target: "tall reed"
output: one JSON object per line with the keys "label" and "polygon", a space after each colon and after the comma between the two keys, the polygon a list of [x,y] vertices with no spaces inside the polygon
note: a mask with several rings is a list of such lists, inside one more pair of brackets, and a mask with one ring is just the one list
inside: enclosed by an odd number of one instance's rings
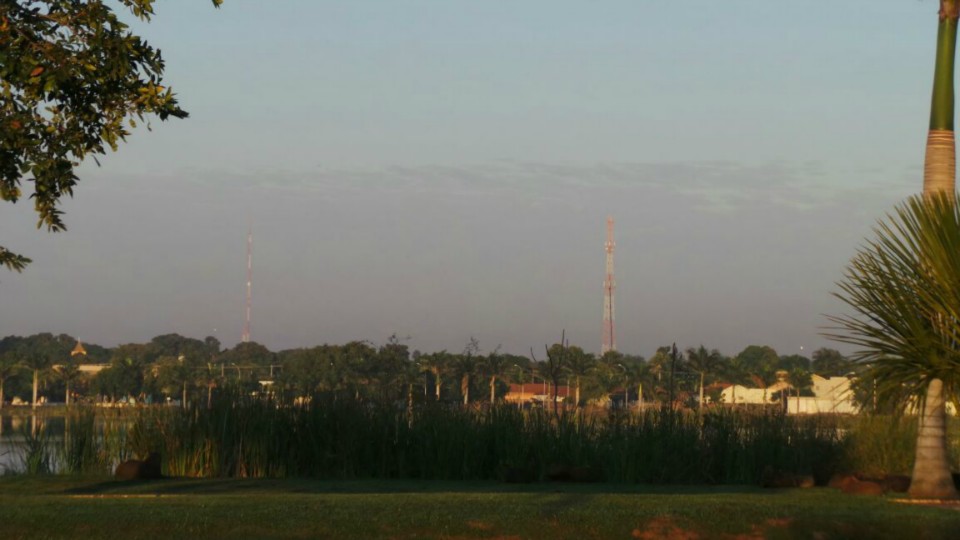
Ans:
{"label": "tall reed", "polygon": [[22,471],[30,475],[36,475],[49,474],[53,472],[53,458],[46,430],[42,425],[30,427],[26,422],[19,430],[19,440],[15,443]]}
{"label": "tall reed", "polygon": [[723,410],[703,416],[652,410],[640,415],[614,413],[600,416],[569,412],[555,416],[544,410],[520,411],[508,406],[476,410],[433,405],[416,408],[411,418],[404,407],[386,406],[320,396],[303,406],[283,406],[277,402],[235,396],[233,400],[221,400],[210,409],[146,409],[139,415],[130,432],[130,448],[139,456],[158,450],[164,457],[166,474],[178,476],[235,477],[406,478],[453,480],[494,479],[507,467],[526,469],[533,478],[544,478],[556,466],[588,468],[609,481],[631,483],[756,483],[765,467],[823,477],[838,467],[843,446],[835,422],[827,417],[792,417],[771,413],[745,413]]}

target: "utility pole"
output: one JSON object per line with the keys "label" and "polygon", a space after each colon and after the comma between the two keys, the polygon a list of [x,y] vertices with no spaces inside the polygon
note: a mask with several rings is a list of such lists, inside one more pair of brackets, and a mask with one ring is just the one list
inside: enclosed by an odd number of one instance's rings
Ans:
{"label": "utility pole", "polygon": [[241,342],[246,343],[250,341],[251,312],[252,302],[252,224],[248,230],[247,245],[247,271],[246,292],[245,315],[245,321],[241,338]]}
{"label": "utility pole", "polygon": [[607,235],[605,244],[606,258],[606,274],[604,285],[603,322],[601,350],[601,355],[609,351],[616,351],[615,330],[615,325],[614,292],[615,288],[614,273],[614,250],[615,246],[614,237],[614,222],[613,218],[608,216],[607,221]]}

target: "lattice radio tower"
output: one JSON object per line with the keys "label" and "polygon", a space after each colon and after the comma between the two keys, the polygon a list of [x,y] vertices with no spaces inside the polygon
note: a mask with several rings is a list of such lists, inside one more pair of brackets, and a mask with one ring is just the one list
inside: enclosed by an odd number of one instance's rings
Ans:
{"label": "lattice radio tower", "polygon": [[250,341],[251,314],[252,298],[252,224],[248,230],[247,245],[247,271],[246,292],[245,315],[245,320],[242,333],[241,342],[245,343]]}
{"label": "lattice radio tower", "polygon": [[606,259],[606,276],[604,284],[603,324],[601,350],[601,354],[616,350],[615,331],[615,319],[614,296],[615,285],[614,276],[614,250],[615,246],[614,237],[614,221],[612,217],[607,217],[607,238],[605,243]]}

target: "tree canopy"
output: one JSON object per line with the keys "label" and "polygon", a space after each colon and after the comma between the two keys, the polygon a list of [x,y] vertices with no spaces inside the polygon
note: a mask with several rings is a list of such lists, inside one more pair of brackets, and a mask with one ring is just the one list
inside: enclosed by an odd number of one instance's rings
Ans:
{"label": "tree canopy", "polygon": [[[115,150],[137,124],[155,116],[163,121],[170,117],[184,118],[188,115],[179,105],[172,91],[163,82],[164,64],[160,51],[132,32],[107,3],[100,0],[6,0],[0,4],[0,200],[16,203],[28,192],[38,216],[37,226],[53,232],[66,230],[59,205],[63,196],[72,196],[78,179],[74,169],[88,156],[104,155],[106,146]],[[148,22],[154,13],[154,0],[117,0],[136,18]],[[19,272],[29,263],[30,259],[0,246],[0,265]],[[223,0],[212,0],[215,7]]]}

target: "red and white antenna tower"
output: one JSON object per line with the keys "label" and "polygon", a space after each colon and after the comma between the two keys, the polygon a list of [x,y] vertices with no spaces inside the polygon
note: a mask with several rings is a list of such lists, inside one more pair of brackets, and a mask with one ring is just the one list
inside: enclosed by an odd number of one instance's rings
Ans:
{"label": "red and white antenna tower", "polygon": [[604,284],[603,327],[602,335],[601,354],[616,350],[615,331],[615,325],[614,292],[615,288],[614,273],[614,250],[615,246],[614,237],[614,221],[612,217],[607,217],[607,238],[605,243],[606,259],[606,276]]}
{"label": "red and white antenna tower", "polygon": [[247,245],[247,271],[245,315],[245,319],[241,341],[245,343],[250,341],[251,312],[252,300],[252,224],[248,230]]}

